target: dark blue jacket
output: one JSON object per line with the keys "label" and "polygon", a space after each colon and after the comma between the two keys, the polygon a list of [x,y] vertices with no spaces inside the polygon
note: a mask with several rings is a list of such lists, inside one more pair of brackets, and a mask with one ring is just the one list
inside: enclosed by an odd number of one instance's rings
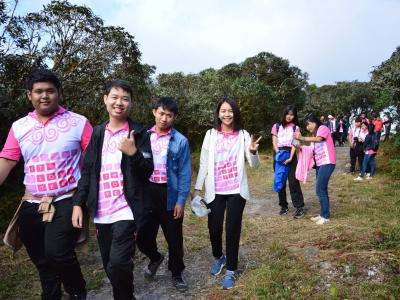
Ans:
{"label": "dark blue jacket", "polygon": [[191,164],[189,144],[187,138],[174,128],[171,128],[171,136],[168,147],[167,158],[167,186],[168,190],[167,195],[167,210],[173,210],[176,204],[180,204],[184,206],[189,194],[191,186]]}

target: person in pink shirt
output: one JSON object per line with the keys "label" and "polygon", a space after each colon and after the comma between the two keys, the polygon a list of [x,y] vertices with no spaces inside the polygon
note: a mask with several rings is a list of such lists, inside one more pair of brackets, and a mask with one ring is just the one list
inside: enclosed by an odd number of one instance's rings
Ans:
{"label": "person in pink shirt", "polygon": [[[223,289],[230,289],[234,287],[237,277],[238,255],[243,211],[246,203],[250,198],[250,194],[245,163],[246,158],[251,167],[258,167],[259,163],[258,147],[260,138],[256,140],[245,130],[241,128],[240,119],[240,109],[236,102],[228,97],[224,97],[218,103],[215,115],[215,128],[207,131],[202,146],[200,158],[200,165],[195,186],[195,196],[199,195],[205,182],[205,189],[204,199],[211,211],[208,216],[208,226],[214,261],[210,269],[210,273],[215,276],[219,274],[226,264],[226,270],[222,284]],[[226,246],[226,257],[223,253],[222,240],[224,218],[225,216]]]}
{"label": "person in pink shirt", "polygon": [[[33,112],[13,123],[3,149],[0,154],[0,184],[2,184],[19,159],[23,156],[25,176],[24,181],[26,190],[23,200],[16,214],[18,216],[19,236],[30,258],[38,270],[42,288],[42,299],[62,299],[61,283],[71,299],[86,299],[86,293],[85,282],[74,249],[78,231],[72,227],[71,221],[72,209],[72,196],[81,176],[80,167],[83,153],[85,152],[92,133],[92,127],[86,118],[65,109],[59,105],[61,93],[61,83],[55,74],[48,70],[37,70],[26,79],[27,95],[34,108]],[[43,215],[38,211],[40,201],[52,199],[52,207],[56,209],[53,217],[45,220]]]}
{"label": "person in pink shirt", "polygon": [[368,126],[370,124],[370,120],[368,119],[366,114],[365,112],[361,112],[360,118],[361,116],[362,123],[367,123]]}
{"label": "person in pink shirt", "polygon": [[319,199],[321,208],[320,209],[320,215],[310,219],[320,225],[324,224],[330,220],[330,214],[328,188],[329,180],[335,168],[336,162],[336,154],[334,144],[330,130],[327,126],[321,124],[319,118],[311,114],[305,118],[306,128],[313,136],[307,137],[302,137],[300,133],[295,133],[294,138],[303,142],[311,142],[311,145],[314,149],[314,156],[316,168],[316,193]]}
{"label": "person in pink shirt", "polygon": [[[294,218],[302,218],[304,215],[304,200],[299,181],[296,179],[295,174],[297,163],[296,149],[293,145],[293,136],[295,132],[300,132],[300,128],[298,125],[297,109],[293,106],[289,104],[282,112],[280,122],[274,124],[271,130],[273,148],[275,153],[274,158],[274,171],[275,169],[275,155],[282,151],[290,152],[290,156],[288,160],[283,163],[289,167],[288,181],[289,183],[289,188],[293,205],[296,210],[294,214]],[[287,214],[288,212],[288,204],[286,194],[286,183],[279,192],[279,204],[281,208],[280,215]]]}
{"label": "person in pink shirt", "polygon": [[365,175],[368,180],[373,179],[375,172],[375,157],[377,153],[379,146],[379,140],[373,124],[369,124],[368,129],[368,133],[366,137],[363,145],[363,149],[365,153],[363,162],[361,170],[360,176],[359,176],[353,180],[357,181],[362,181]]}
{"label": "person in pink shirt", "polygon": [[384,131],[385,135],[384,139],[385,141],[389,139],[391,127],[391,122],[392,124],[391,118],[389,114],[385,114],[382,121],[383,121]]}
{"label": "person in pink shirt", "polygon": [[367,134],[367,127],[366,123],[362,129],[362,120],[360,116],[355,118],[354,126],[349,129],[348,136],[348,141],[350,148],[350,162],[351,164],[350,169],[350,173],[355,173],[356,162],[358,161],[360,172],[362,167],[362,163],[364,158],[363,143],[365,138]]}
{"label": "person in pink shirt", "polygon": [[82,206],[86,206],[89,214],[95,224],[97,238],[104,269],[111,284],[114,299],[129,300],[134,299],[133,260],[135,249],[135,234],[145,223],[150,209],[148,195],[148,180],[153,172],[153,163],[151,150],[150,137],[144,127],[128,117],[132,106],[133,89],[129,82],[122,80],[114,80],[108,83],[103,99],[109,117],[107,121],[95,127],[84,159],[81,178],[73,198],[73,206],[72,223],[74,227],[81,228],[83,217]]}
{"label": "person in pink shirt", "polygon": [[178,115],[178,105],[172,98],[162,97],[154,104],[153,111],[155,124],[150,130],[151,149],[153,154],[154,170],[150,178],[150,187],[149,191],[151,210],[146,223],[137,234],[137,243],[139,250],[145,254],[150,260],[144,274],[144,278],[153,279],[164,257],[158,250],[157,237],[160,225],[168,245],[168,268],[171,272],[173,285],[180,291],[186,291],[189,287],[183,276],[185,265],[183,259],[184,254],[183,241],[183,231],[184,207],[191,188],[191,164],[189,143],[186,137],[173,127],[174,122]]}

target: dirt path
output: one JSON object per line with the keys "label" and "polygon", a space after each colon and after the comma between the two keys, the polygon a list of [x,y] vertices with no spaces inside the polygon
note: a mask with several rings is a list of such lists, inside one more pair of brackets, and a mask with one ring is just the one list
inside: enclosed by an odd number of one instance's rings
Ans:
{"label": "dirt path", "polygon": [[[135,280],[135,293],[137,299],[188,299],[201,298],[201,291],[215,285],[218,289],[222,279],[222,274],[216,277],[209,275],[209,268],[212,262],[212,258],[210,252],[210,247],[206,247],[198,251],[185,254],[185,261],[186,267],[184,275],[189,285],[189,291],[183,293],[179,292],[172,286],[170,273],[167,269],[166,259],[160,267],[154,280],[150,281],[143,278],[143,271],[147,262],[142,254],[138,250],[135,260],[135,268],[134,272]],[[247,216],[262,216],[269,217],[278,213],[279,207],[277,199],[277,195],[270,186],[265,194],[257,196],[247,202],[244,214]],[[302,186],[305,202],[306,209],[309,214],[318,214],[319,206],[315,193],[315,171],[309,172],[309,182]],[[333,176],[341,176],[345,171],[348,158],[348,147],[336,147],[337,157],[337,164]],[[103,288],[97,290],[93,290],[88,293],[88,300],[97,300],[112,299],[111,287],[106,279]],[[246,253],[252,250],[244,245],[240,247],[239,260],[239,272],[255,266],[256,262],[245,260]],[[272,170],[265,176],[273,176]],[[292,207],[290,213],[294,211]],[[291,218],[290,214],[286,217]],[[166,257],[168,253],[164,253]]]}

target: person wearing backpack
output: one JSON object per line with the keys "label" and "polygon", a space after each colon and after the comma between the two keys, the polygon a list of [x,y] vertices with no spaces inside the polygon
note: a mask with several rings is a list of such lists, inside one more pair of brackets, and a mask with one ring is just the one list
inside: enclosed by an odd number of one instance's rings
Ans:
{"label": "person wearing backpack", "polygon": [[[296,154],[296,149],[293,143],[293,136],[295,132],[301,132],[298,125],[297,108],[289,104],[282,112],[280,122],[274,124],[271,131],[273,148],[275,153],[273,158],[274,158],[273,166],[275,172],[277,160],[277,156],[282,154],[282,152],[288,152],[289,158],[282,163],[289,167],[287,180],[289,181],[289,188],[293,205],[296,210],[293,216],[295,218],[302,218],[304,215],[304,199],[299,181],[295,178],[295,173],[298,161]],[[280,215],[288,214],[288,205],[286,193],[286,180],[282,187],[278,192],[280,209]]]}
{"label": "person wearing backpack", "polygon": [[370,172],[368,177],[368,172],[366,178],[371,180],[374,176],[375,172],[375,158],[377,151],[379,147],[379,142],[377,134],[375,131],[375,128],[373,124],[370,124],[368,128],[368,133],[366,137],[365,138],[363,147],[365,155],[364,156],[361,172],[360,176],[359,176],[353,180],[357,181],[361,181],[363,180],[367,170],[368,170],[369,168]]}

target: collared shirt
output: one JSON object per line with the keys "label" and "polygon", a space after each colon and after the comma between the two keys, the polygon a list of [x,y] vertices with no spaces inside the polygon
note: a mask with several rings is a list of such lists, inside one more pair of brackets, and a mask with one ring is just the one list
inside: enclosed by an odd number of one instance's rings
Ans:
{"label": "collared shirt", "polygon": [[129,133],[129,126],[127,121],[122,128],[117,130],[114,132],[109,128],[109,124],[106,125],[103,145],[102,149],[101,166],[99,185],[98,204],[98,208],[94,222],[97,223],[108,224],[123,220],[133,220],[133,213],[125,198],[123,186],[123,176],[121,166],[122,152],[118,149],[118,145],[122,138],[127,137]]}
{"label": "collared shirt", "polygon": [[167,183],[167,160],[168,148],[171,137],[171,129],[168,130],[168,132],[159,134],[156,132],[156,128],[154,125],[150,130],[151,134],[150,138],[153,157],[154,166],[154,170],[149,180],[155,183]]}
{"label": "collared shirt", "polygon": [[90,139],[93,130],[90,124],[86,118],[61,107],[45,122],[41,122],[35,110],[26,116],[14,122],[10,131],[5,145],[0,154],[1,158],[17,161],[23,156],[25,164],[25,171],[24,183],[28,192],[36,197],[49,196],[57,197],[75,189],[80,178],[80,172],[81,154],[85,151]]}
{"label": "collared shirt", "polygon": [[214,173],[215,189],[215,194],[231,194],[240,192],[238,169],[237,162],[239,150],[239,145],[238,141],[239,137],[239,131],[234,131],[229,133],[225,133],[221,131],[217,131],[217,137],[215,151]]}
{"label": "collared shirt", "polygon": [[[289,123],[285,126],[281,126],[283,125],[278,126],[279,127],[279,131],[276,129],[277,125],[275,123],[271,130],[271,134],[277,137],[277,141],[278,147],[291,147],[292,145],[294,132],[300,132],[300,128],[293,123]],[[295,130],[293,130],[294,128],[292,127],[296,126]]]}
{"label": "collared shirt", "polygon": [[329,164],[336,164],[336,154],[334,145],[330,130],[325,125],[321,125],[318,129],[316,135],[318,137],[322,137],[324,140],[318,143],[310,143],[314,148],[314,154],[317,167],[318,166]]}
{"label": "collared shirt", "polygon": [[352,140],[355,136],[356,137],[358,138],[360,142],[364,142],[365,139],[368,133],[368,130],[364,130],[360,127],[352,127],[349,132],[351,138]]}

